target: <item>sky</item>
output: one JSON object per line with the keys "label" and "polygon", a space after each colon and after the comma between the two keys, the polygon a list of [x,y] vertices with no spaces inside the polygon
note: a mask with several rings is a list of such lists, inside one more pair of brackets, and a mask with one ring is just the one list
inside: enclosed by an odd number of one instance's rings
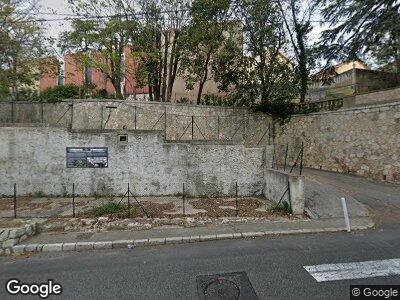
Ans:
{"label": "sky", "polygon": [[[39,2],[42,7],[41,12],[51,13],[53,12],[61,14],[67,14],[72,13],[68,6],[67,0],[39,0]],[[47,22],[46,24],[49,36],[56,38],[61,32],[69,29],[69,22],[61,21],[55,22]],[[49,19],[62,18],[62,16],[57,16],[45,15],[44,18]]]}
{"label": "sky", "polygon": [[[40,10],[41,12],[50,13],[54,12],[60,14],[71,14],[72,12],[68,4],[67,0],[39,0],[39,4],[43,7]],[[57,38],[61,32],[69,30],[70,26],[70,21],[55,21],[45,23],[47,28],[48,34],[50,37]],[[320,34],[323,29],[319,25],[319,23],[314,23],[314,28],[309,37],[311,42],[312,43],[318,40]],[[48,15],[40,16],[47,19],[56,19],[63,18],[66,16]],[[320,15],[315,15],[312,19],[320,19]],[[53,49],[57,52],[59,52],[55,44]],[[306,2],[310,0],[299,0]]]}

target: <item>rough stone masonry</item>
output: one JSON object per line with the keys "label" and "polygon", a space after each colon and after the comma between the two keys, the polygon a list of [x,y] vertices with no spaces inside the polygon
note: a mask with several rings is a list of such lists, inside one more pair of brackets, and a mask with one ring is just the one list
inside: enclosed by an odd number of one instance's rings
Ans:
{"label": "rough stone masonry", "polygon": [[[209,195],[221,196],[234,195],[236,180],[239,186],[239,195],[244,196],[262,195],[264,186],[264,169],[271,165],[272,147],[247,147],[242,144],[196,143],[165,142],[161,133],[153,132],[123,131],[94,131],[72,132],[64,128],[32,125],[28,126],[2,125],[0,129],[0,194],[11,196],[13,192],[13,184],[17,183],[18,194],[70,195],[72,191],[72,183],[76,185],[75,192],[79,195],[122,195],[126,192],[128,182],[133,193],[138,196],[175,195],[182,193],[182,183],[186,184],[186,193],[195,196]],[[66,147],[108,147],[108,168],[99,169],[66,168]],[[127,135],[127,141],[120,142],[119,137],[122,133]]]}
{"label": "rough stone masonry", "polygon": [[400,102],[360,108],[293,116],[291,121],[277,129],[276,144],[296,143],[298,147],[303,140],[305,144],[304,151],[305,166],[313,168],[360,175],[380,180],[395,182],[400,182]]}

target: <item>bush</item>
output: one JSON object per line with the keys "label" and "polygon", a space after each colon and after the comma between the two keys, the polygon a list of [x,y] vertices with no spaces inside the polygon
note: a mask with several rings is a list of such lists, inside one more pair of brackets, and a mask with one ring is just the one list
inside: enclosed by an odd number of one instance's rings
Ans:
{"label": "bush", "polygon": [[270,114],[270,115],[279,119],[283,122],[288,119],[289,119],[292,114],[294,114],[294,104],[289,101],[270,101],[266,102],[262,102],[254,105],[253,108],[254,111],[259,111]]}
{"label": "bush", "polygon": [[98,90],[95,90],[95,91],[92,96],[92,98],[99,99],[108,99],[109,97],[109,96],[106,89],[102,89]]}
{"label": "bush", "polygon": [[114,203],[109,203],[93,208],[93,213],[96,217],[100,217],[105,215],[109,215],[113,214],[118,213],[125,210],[124,206]]}
{"label": "bush", "polygon": [[79,87],[75,85],[66,85],[64,86],[57,86],[53,88],[49,88],[42,92],[40,96],[41,100],[43,101],[55,103],[55,102],[59,102],[65,99],[78,98],[80,95],[80,87]]}

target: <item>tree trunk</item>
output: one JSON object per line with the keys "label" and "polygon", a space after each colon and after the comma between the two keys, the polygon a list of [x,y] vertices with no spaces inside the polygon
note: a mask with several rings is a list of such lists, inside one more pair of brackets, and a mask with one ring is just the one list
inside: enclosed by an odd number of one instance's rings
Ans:
{"label": "tree trunk", "polygon": [[200,105],[201,103],[201,99],[203,91],[204,86],[207,80],[208,74],[208,67],[210,60],[211,54],[209,51],[207,54],[205,63],[204,68],[204,73],[203,77],[200,82],[199,84],[199,88],[197,98],[197,105]]}
{"label": "tree trunk", "polygon": [[167,75],[168,59],[168,55],[169,45],[170,35],[169,33],[165,33],[164,36],[164,54],[163,59],[162,74],[162,78],[161,97],[163,102],[167,101],[166,100],[167,82]]}
{"label": "tree trunk", "polygon": [[168,79],[167,100],[169,102],[171,102],[172,93],[175,79],[176,79],[177,70],[178,66],[179,59],[179,55],[180,54],[176,53],[176,48],[177,42],[179,35],[179,31],[175,31],[173,44],[172,46],[170,58],[169,69]]}

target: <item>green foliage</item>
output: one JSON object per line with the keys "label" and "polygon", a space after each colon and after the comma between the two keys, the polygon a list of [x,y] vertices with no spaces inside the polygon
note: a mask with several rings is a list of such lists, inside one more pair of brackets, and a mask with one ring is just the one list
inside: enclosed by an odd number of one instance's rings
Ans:
{"label": "green foliage", "polygon": [[93,207],[92,213],[97,217],[99,217],[113,214],[123,212],[125,209],[125,207],[121,205],[114,203],[108,203],[94,208]]}
{"label": "green foliage", "polygon": [[216,71],[224,64],[225,67],[231,63],[222,59],[232,59],[231,51],[237,44],[237,39],[235,42],[235,28],[236,22],[229,21],[229,16],[230,0],[217,1],[201,0],[194,0],[190,12],[191,20],[188,26],[184,29],[182,38],[183,42],[180,72],[185,81],[187,90],[193,90],[196,84],[198,85],[197,98],[197,104],[201,104],[205,84],[212,75],[216,75],[214,79],[221,82],[220,88],[226,90],[231,80],[223,80],[224,76]]}
{"label": "green foliage", "polygon": [[400,25],[399,18],[400,2],[395,0],[317,0],[317,4],[322,7],[322,15],[329,28],[323,32],[319,43],[321,55],[328,60],[337,59],[352,59],[362,55],[368,55],[374,58],[382,64],[399,61],[400,57]]}
{"label": "green foliage", "polygon": [[73,85],[67,85],[63,86],[57,86],[53,88],[49,88],[44,91],[40,94],[40,97],[41,101],[48,102],[59,102],[65,99],[68,99],[79,98],[81,89],[77,86]]}
{"label": "green foliage", "polygon": [[101,89],[99,90],[95,90],[92,95],[92,98],[99,99],[106,99],[110,98],[108,94],[106,89]]}
{"label": "green foliage", "polygon": [[290,101],[287,100],[283,101],[276,101],[262,102],[254,105],[253,108],[254,111],[258,111],[266,113],[278,119],[282,122],[287,121],[290,117],[290,116],[294,114],[294,104]]}
{"label": "green foliage", "polygon": [[43,24],[35,20],[35,14],[40,8],[35,0],[13,0],[11,1],[0,1],[0,86],[4,88],[8,88],[14,100],[19,100],[19,89],[22,87],[30,87],[34,85],[39,76],[39,71],[37,65],[37,60],[47,53],[47,41],[44,30]]}
{"label": "green foliage", "polygon": [[190,99],[186,97],[183,97],[177,100],[177,103],[186,104],[187,104],[191,103]]}

